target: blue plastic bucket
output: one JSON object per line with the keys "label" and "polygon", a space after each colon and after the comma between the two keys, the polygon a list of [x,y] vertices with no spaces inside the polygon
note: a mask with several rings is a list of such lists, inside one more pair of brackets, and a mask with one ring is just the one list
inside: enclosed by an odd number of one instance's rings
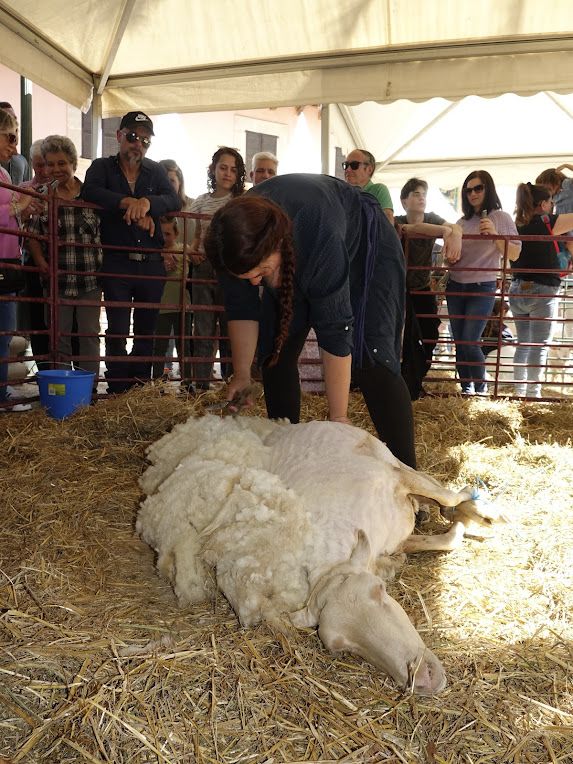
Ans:
{"label": "blue plastic bucket", "polygon": [[40,402],[50,416],[56,419],[63,419],[71,415],[79,408],[90,405],[95,374],[87,371],[69,370],[43,370],[37,372]]}

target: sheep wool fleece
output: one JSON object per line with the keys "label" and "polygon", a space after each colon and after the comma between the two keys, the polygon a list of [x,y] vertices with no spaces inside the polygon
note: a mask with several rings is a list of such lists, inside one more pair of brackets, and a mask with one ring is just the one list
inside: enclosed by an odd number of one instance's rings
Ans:
{"label": "sheep wool fleece", "polygon": [[212,598],[215,585],[225,594],[243,626],[251,626],[263,620],[273,621],[304,606],[315,583],[335,565],[350,558],[355,543],[357,529],[362,529],[372,542],[374,556],[391,554],[414,527],[414,509],[408,501],[399,510],[401,522],[380,523],[380,508],[394,506],[392,490],[381,469],[381,460],[398,469],[403,466],[378,439],[358,428],[338,423],[314,422],[296,425],[254,417],[219,417],[210,415],[181,423],[147,450],[150,465],[139,482],[146,496],[138,515],[136,531],[158,554],[157,565],[160,573],[171,582],[182,606]]}

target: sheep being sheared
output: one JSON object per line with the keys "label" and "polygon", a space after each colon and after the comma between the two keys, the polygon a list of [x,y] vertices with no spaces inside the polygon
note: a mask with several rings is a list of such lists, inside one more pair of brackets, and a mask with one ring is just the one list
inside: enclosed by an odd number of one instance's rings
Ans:
{"label": "sheep being sheared", "polygon": [[[158,553],[157,567],[172,583],[181,605],[198,602],[213,596],[215,585],[221,589],[245,627],[267,620],[275,622],[287,613],[295,626],[317,626],[320,638],[328,649],[351,651],[376,665],[402,685],[412,684],[413,691],[425,694],[439,692],[445,685],[445,675],[439,660],[427,649],[401,606],[387,594],[381,573],[390,555],[402,551],[425,549],[451,549],[459,543],[470,520],[479,519],[469,488],[456,493],[399,462],[379,440],[360,429],[341,423],[320,422],[292,425],[253,417],[225,418],[209,416],[188,419],[148,449],[151,465],[139,481],[147,496],[138,514],[137,531]],[[447,507],[459,507],[460,514],[446,535],[431,537],[412,536],[418,495],[433,499]]]}

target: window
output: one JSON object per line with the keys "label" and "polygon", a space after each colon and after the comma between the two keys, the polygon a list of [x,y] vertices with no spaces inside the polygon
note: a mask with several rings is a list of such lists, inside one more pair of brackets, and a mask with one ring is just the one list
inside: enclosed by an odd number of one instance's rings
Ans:
{"label": "window", "polygon": [[[105,157],[117,154],[118,148],[116,133],[119,128],[121,117],[102,119],[102,130],[103,134],[102,147],[102,156]],[[91,129],[92,125],[91,118],[91,108],[86,114],[82,114],[82,137],[81,156],[88,159],[95,159],[92,155],[91,140]]]}
{"label": "window", "polygon": [[264,151],[277,155],[277,150],[278,136],[246,130],[246,146],[245,165],[248,177],[252,164],[252,157],[257,153]]}

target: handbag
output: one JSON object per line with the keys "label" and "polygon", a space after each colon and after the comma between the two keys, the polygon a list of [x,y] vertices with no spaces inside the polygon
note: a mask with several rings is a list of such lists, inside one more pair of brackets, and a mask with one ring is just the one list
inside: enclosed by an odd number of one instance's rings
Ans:
{"label": "handbag", "polygon": [[15,266],[21,266],[21,259],[2,259],[0,262],[0,294],[16,294],[25,288],[26,283],[25,272],[20,268],[6,268],[5,265],[8,264]]}

